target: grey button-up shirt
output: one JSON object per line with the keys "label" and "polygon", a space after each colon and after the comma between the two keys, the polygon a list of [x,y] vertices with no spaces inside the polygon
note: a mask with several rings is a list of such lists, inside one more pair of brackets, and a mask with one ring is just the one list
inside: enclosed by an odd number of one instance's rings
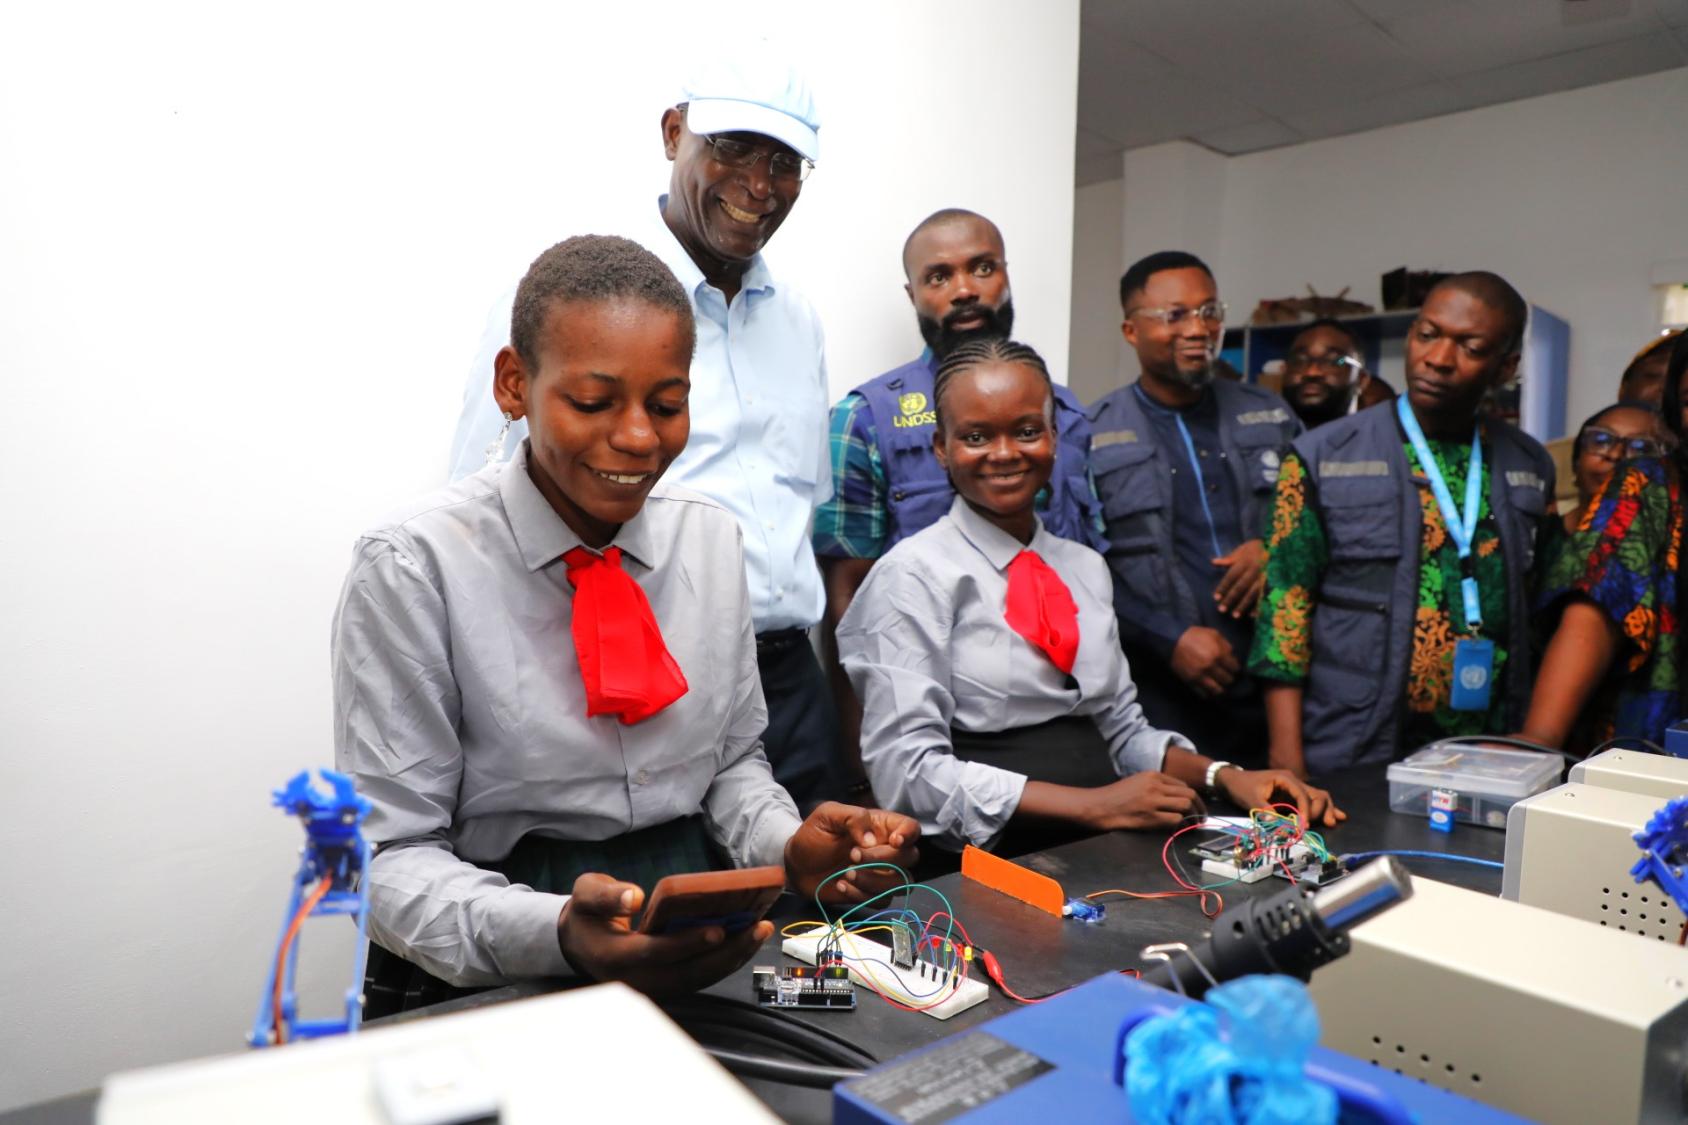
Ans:
{"label": "grey button-up shirt", "polygon": [[371,936],[453,984],[471,986],[567,972],[555,929],[566,895],[538,893],[473,864],[503,858],[526,833],[594,841],[701,812],[714,839],[741,866],[778,863],[799,819],[790,797],[774,781],[759,742],[766,723],[737,522],[721,505],[688,490],[658,482],[638,516],[622,526],[615,540],[627,571],[644,590],[667,645],[690,685],[686,694],[658,715],[628,727],[612,716],[589,718],[571,631],[573,596],[561,555],[582,544],[532,484],[525,441],[510,463],[483,470],[424,498],[359,539],[333,626],[336,761],[374,805],[365,830],[378,851],[371,868]]}
{"label": "grey button-up shirt", "polygon": [[957,848],[967,841],[984,847],[1000,833],[1019,804],[1027,777],[982,762],[957,760],[951,752],[950,727],[981,733],[1017,729],[1068,716],[1091,717],[1108,745],[1119,775],[1160,768],[1168,744],[1193,748],[1183,736],[1153,728],[1143,714],[1119,643],[1110,575],[1102,556],[1086,546],[1052,535],[1039,525],[1030,547],[1065,581],[1077,606],[1080,642],[1071,681],[1039,650],[1010,628],[1004,618],[1008,564],[1026,547],[956,498],[949,513],[929,528],[903,541],[875,563],[837,629],[840,658],[863,705],[862,752],[876,795],[887,806],[918,818],[924,835]]}

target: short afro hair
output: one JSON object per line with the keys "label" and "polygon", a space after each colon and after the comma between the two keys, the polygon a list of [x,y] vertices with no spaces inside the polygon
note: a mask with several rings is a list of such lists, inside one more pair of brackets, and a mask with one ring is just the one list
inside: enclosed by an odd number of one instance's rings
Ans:
{"label": "short afro hair", "polygon": [[586,235],[569,238],[551,247],[534,260],[518,286],[512,312],[510,344],[531,370],[539,369],[539,342],[552,305],[564,302],[605,302],[621,299],[635,299],[659,310],[672,312],[684,322],[689,354],[695,343],[695,322],[691,304],[683,287],[660,258],[634,241],[616,236]]}
{"label": "short afro hair", "polygon": [[1129,267],[1121,277],[1119,291],[1122,308],[1128,306],[1131,297],[1145,288],[1150,278],[1157,273],[1177,269],[1197,268],[1213,280],[1213,273],[1201,259],[1187,252],[1174,250],[1153,253],[1141,259]]}
{"label": "short afro hair", "polygon": [[999,243],[1004,242],[1000,230],[990,219],[973,211],[962,208],[951,207],[941,209],[929,215],[913,228],[905,240],[902,250],[902,259],[905,276],[909,273],[908,255],[914,241],[920,235],[932,227],[953,222],[975,220],[983,224],[995,232]]}
{"label": "short afro hair", "polygon": [[1321,317],[1310,322],[1299,329],[1291,342],[1293,347],[1294,340],[1311,331],[1322,328],[1336,331],[1347,338],[1358,350],[1363,342],[1352,326],[1330,317]]}
{"label": "short afro hair", "polygon": [[1504,349],[1508,354],[1521,350],[1528,318],[1528,306],[1521,294],[1501,276],[1489,271],[1469,271],[1453,275],[1437,283],[1425,297],[1427,304],[1430,295],[1444,288],[1456,289],[1501,312],[1508,321],[1509,335]]}

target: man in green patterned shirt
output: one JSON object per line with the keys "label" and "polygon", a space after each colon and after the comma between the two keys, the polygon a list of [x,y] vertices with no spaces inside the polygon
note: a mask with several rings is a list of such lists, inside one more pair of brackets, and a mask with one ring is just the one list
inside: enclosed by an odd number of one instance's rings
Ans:
{"label": "man in green patterned shirt", "polygon": [[[1527,308],[1515,289],[1493,273],[1469,273],[1450,278],[1431,292],[1406,338],[1407,394],[1401,407],[1384,403],[1302,436],[1281,467],[1266,539],[1270,561],[1249,668],[1266,686],[1270,766],[1307,773],[1391,760],[1438,736],[1516,730],[1528,697],[1531,661],[1526,590],[1545,535],[1552,535],[1553,462],[1539,443],[1503,421],[1481,415],[1484,398],[1516,372]],[[1455,510],[1446,512],[1431,482],[1438,476]],[[1420,430],[1429,466],[1411,439],[1409,427]],[[1480,473],[1476,490],[1468,497],[1468,477]],[[1468,577],[1475,585],[1470,602],[1463,595]],[[1467,690],[1455,694],[1459,674]]]}

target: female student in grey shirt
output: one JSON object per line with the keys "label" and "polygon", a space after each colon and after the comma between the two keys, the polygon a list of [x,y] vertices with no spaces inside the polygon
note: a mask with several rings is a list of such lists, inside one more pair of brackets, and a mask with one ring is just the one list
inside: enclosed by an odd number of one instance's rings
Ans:
{"label": "female student in grey shirt", "polygon": [[952,352],[936,374],[934,447],[958,494],[948,515],[878,559],[837,630],[841,660],[863,705],[862,752],[876,795],[886,806],[915,816],[924,837],[956,850],[966,843],[1012,853],[1051,841],[1050,829],[1069,836],[1114,829],[1169,827],[1200,806],[1197,789],[1219,793],[1244,809],[1287,797],[1313,822],[1330,825],[1345,818],[1326,794],[1283,771],[1250,771],[1202,757],[1182,735],[1153,728],[1141,709],[1119,642],[1109,573],[1102,557],[1086,546],[1048,534],[1034,513],[1033,500],[1049,479],[1055,447],[1050,377],[1041,358],[1028,346],[1000,339],[971,342]]}
{"label": "female student in grey shirt", "polygon": [[592,236],[563,241],[536,260],[518,288],[510,340],[497,357],[493,391],[507,418],[526,416],[531,432],[512,458],[425,497],[361,537],[335,619],[333,647],[337,761],[372,802],[369,1016],[520,978],[577,974],[663,993],[704,986],[736,968],[772,931],[766,922],[732,935],[713,925],[671,934],[639,934],[631,925],[658,878],[725,865],[783,864],[790,889],[854,903],[893,881],[891,872],[854,872],[820,888],[829,873],[862,861],[913,862],[917,826],[906,816],[824,802],[804,820],[773,777],[760,745],[765,720],[737,521],[714,501],[658,479],[686,444],[694,319],[684,291],[660,260],[629,240]]}

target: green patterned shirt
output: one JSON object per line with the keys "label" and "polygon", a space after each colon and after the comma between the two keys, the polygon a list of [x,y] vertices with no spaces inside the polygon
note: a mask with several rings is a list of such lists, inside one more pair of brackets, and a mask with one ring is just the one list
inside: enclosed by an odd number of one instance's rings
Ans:
{"label": "green patterned shirt", "polygon": [[[1489,461],[1483,460],[1479,517],[1472,544],[1483,621],[1475,631],[1466,627],[1460,590],[1462,568],[1458,552],[1410,443],[1403,443],[1408,465],[1417,486],[1422,514],[1419,554],[1419,589],[1406,694],[1402,745],[1409,747],[1451,735],[1505,731],[1505,693],[1494,691],[1488,712],[1456,711],[1450,707],[1454,648],[1459,639],[1475,636],[1491,640],[1495,647],[1494,683],[1499,683],[1506,662],[1510,614],[1507,577],[1497,524],[1490,507]],[[1269,551],[1265,589],[1249,663],[1252,674],[1272,681],[1302,683],[1311,662],[1312,617],[1329,557],[1328,544],[1305,463],[1292,453],[1283,461],[1265,540]],[[1452,497],[1463,497],[1469,468],[1470,442],[1427,441]]]}

